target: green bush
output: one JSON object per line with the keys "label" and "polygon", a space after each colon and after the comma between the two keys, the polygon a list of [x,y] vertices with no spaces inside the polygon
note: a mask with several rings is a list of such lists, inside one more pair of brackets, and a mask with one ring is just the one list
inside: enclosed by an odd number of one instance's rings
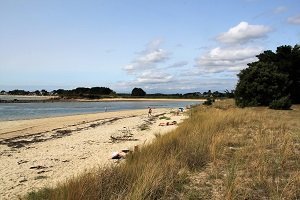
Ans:
{"label": "green bush", "polygon": [[277,100],[273,104],[279,104],[278,100],[288,95],[292,103],[300,103],[300,72],[299,68],[300,58],[300,45],[295,45],[294,47],[290,46],[278,46],[276,52],[269,50],[257,55],[258,61],[253,62],[248,64],[248,67],[240,71],[238,75],[239,79],[234,94],[237,106],[241,107],[254,106],[267,106],[271,104],[273,100]]}
{"label": "green bush", "polygon": [[277,100],[273,100],[270,104],[269,107],[270,109],[281,110],[286,110],[290,109],[291,105],[292,105],[289,96],[284,96],[286,97],[283,97]]}
{"label": "green bush", "polygon": [[208,105],[206,106],[212,105],[212,104],[214,101],[214,99],[208,98],[207,99],[207,100],[203,102],[203,105]]}

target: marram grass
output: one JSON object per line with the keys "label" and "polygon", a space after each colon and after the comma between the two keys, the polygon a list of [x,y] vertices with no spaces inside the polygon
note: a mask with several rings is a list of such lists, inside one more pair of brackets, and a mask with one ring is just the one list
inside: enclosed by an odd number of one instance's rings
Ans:
{"label": "marram grass", "polygon": [[93,170],[60,184],[55,188],[47,188],[29,193],[24,199],[126,199],[130,200],[151,199],[300,199],[300,106],[294,106],[292,111],[276,111],[265,108],[249,108],[241,109],[234,106],[232,101],[220,101],[211,106],[200,106],[193,109],[188,113],[189,117],[174,131],[162,136],[158,135],[157,139],[152,143],[129,155],[124,163],[118,165]]}

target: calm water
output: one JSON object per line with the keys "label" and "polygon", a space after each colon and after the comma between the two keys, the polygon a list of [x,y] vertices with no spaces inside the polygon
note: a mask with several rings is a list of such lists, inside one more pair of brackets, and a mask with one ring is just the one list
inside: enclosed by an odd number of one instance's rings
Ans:
{"label": "calm water", "polygon": [[53,98],[53,96],[30,96],[14,95],[0,95],[0,99],[3,100],[12,100],[16,99],[21,100],[44,100]]}
{"label": "calm water", "polygon": [[[184,107],[187,105],[191,105],[198,104],[201,102],[189,101],[146,101],[144,102],[73,102],[35,103],[0,103],[0,121],[12,120],[27,119],[40,118],[58,116],[62,116],[78,114],[92,113],[105,112],[105,107],[109,111],[127,110],[132,109],[147,109],[148,106],[155,108],[173,108]],[[145,114],[147,111],[145,110]]]}

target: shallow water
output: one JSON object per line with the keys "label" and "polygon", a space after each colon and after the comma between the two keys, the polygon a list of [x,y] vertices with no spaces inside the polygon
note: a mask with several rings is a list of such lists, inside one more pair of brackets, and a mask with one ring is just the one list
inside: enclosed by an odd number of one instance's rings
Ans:
{"label": "shallow water", "polygon": [[147,109],[149,106],[153,108],[175,108],[184,107],[184,108],[188,105],[200,104],[200,102],[190,101],[146,101],[140,102],[135,101],[131,102],[62,102],[30,103],[0,103],[0,121],[14,120],[39,118],[61,116],[80,114],[95,113],[109,111],[127,110],[138,109],[145,109],[145,113],[147,113]]}
{"label": "shallow water", "polygon": [[53,96],[33,96],[17,95],[0,95],[0,100],[12,100],[16,99],[21,100],[45,100],[50,99],[55,97]]}

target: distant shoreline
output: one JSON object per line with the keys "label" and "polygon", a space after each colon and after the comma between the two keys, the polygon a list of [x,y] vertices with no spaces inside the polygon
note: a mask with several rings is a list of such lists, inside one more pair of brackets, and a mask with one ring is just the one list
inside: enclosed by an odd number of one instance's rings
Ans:
{"label": "distant shoreline", "polygon": [[[95,100],[98,102],[106,102],[123,101],[205,101],[205,99],[191,99],[169,98],[106,98],[102,99]],[[89,100],[85,99],[81,100],[82,99],[77,99],[77,101],[95,101],[93,100]]]}
{"label": "distant shoreline", "polygon": [[123,102],[130,101],[180,101],[205,101],[205,99],[200,99],[176,98],[149,98],[145,97],[141,98],[113,98],[93,99],[75,99],[61,98],[57,96],[36,96],[16,95],[8,95],[11,96],[11,99],[2,99],[1,96],[7,96],[5,95],[0,95],[0,103],[43,103],[48,102],[46,103],[57,102],[108,102],[125,101]]}

